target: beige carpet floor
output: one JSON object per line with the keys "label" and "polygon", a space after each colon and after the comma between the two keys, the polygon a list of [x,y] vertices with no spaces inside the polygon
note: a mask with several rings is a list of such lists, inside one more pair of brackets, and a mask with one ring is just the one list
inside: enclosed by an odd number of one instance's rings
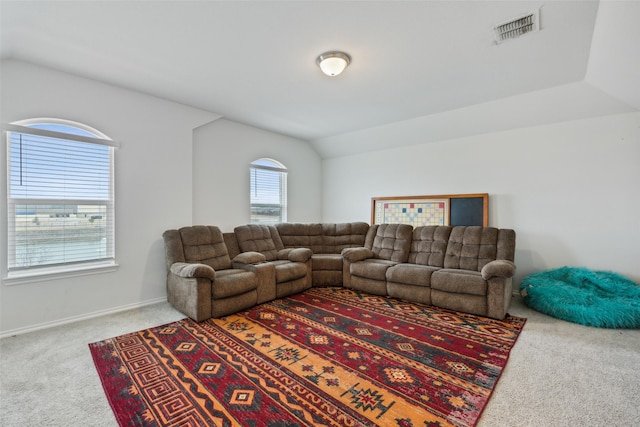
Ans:
{"label": "beige carpet floor", "polygon": [[[514,297],[511,314],[528,318],[527,323],[511,354],[510,360],[479,422],[479,427],[522,426],[608,426],[640,426],[640,330],[614,330],[590,328],[558,320],[536,312],[523,305],[519,297]],[[43,426],[74,426],[113,427],[117,426],[94,367],[87,344],[126,333],[174,321],[185,317],[166,303],[162,303],[134,310],[83,321],[0,340],[0,427]]]}

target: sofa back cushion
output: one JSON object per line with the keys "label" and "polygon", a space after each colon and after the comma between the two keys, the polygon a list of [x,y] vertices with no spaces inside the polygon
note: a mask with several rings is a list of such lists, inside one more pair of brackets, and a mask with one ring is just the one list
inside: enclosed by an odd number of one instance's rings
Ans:
{"label": "sofa back cushion", "polygon": [[352,247],[363,247],[366,234],[369,228],[369,224],[362,222],[353,222],[351,223],[312,223],[308,224],[292,223],[281,223],[275,225],[285,248],[296,248],[303,247],[311,249],[314,254],[340,254],[342,249]]}
{"label": "sofa back cushion", "polygon": [[[216,270],[231,269],[231,260],[221,230],[215,226],[190,226],[183,227],[178,230],[170,230],[164,233],[165,246],[167,247],[167,264],[175,262],[198,263],[209,265]],[[168,255],[170,250],[173,255]]]}
{"label": "sofa back cushion", "polygon": [[444,261],[448,243],[452,228],[448,226],[419,226],[414,229],[412,238],[411,249],[408,260],[409,263],[417,264],[435,267],[444,267]]}
{"label": "sofa back cushion", "polygon": [[406,224],[375,224],[370,227],[366,237],[364,246],[372,250],[376,258],[388,260],[401,263],[407,262],[411,247],[413,226]]}
{"label": "sofa back cushion", "polygon": [[322,233],[323,229],[322,224],[316,223],[280,223],[275,225],[284,246],[284,248],[300,248],[302,247],[311,249],[313,253],[321,253],[323,245]]}
{"label": "sofa back cushion", "polygon": [[444,261],[444,268],[452,268],[476,271],[481,271],[485,264],[498,259],[514,261],[515,249],[515,234],[514,230],[508,229],[499,229],[491,227],[471,226],[455,226],[451,231]]}
{"label": "sofa back cushion", "polygon": [[252,251],[259,252],[265,255],[267,261],[271,261],[276,260],[278,251],[284,248],[284,246],[277,229],[272,225],[247,224],[241,226],[235,227],[234,232],[236,236],[240,250],[244,252]]}
{"label": "sofa back cushion", "polygon": [[328,223],[322,224],[323,230],[323,253],[331,253],[340,254],[344,248],[361,247],[364,245],[367,232],[369,228],[369,224],[362,222],[353,222],[349,223]]}

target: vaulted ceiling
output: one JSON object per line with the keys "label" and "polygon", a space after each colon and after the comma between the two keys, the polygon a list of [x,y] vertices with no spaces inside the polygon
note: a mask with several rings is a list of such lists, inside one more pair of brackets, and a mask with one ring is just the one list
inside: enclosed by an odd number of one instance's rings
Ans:
{"label": "vaulted ceiling", "polygon": [[[207,110],[236,121],[310,141],[324,158],[349,153],[354,150],[341,143],[345,135],[369,129],[419,121],[426,141],[528,125],[640,110],[640,24],[640,2],[624,1],[140,1],[4,1],[0,2],[1,28],[1,56],[35,63]],[[540,31],[495,44],[493,26],[534,10],[540,10]],[[342,75],[333,78],[322,75],[314,61],[320,53],[336,49],[350,53],[353,62]]]}

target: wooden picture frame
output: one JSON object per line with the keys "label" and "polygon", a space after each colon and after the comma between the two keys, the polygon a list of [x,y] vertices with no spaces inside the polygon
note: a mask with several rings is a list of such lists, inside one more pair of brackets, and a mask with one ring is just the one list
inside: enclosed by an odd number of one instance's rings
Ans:
{"label": "wooden picture frame", "polygon": [[402,223],[409,224],[415,227],[425,225],[471,225],[488,226],[488,193],[478,193],[476,194],[460,194],[438,195],[380,197],[372,197],[371,202],[371,224],[390,223]]}

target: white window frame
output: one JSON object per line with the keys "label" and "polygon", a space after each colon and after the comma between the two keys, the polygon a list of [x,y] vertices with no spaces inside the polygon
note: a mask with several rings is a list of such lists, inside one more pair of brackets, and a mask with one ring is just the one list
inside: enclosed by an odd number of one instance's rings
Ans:
{"label": "white window frame", "polygon": [[[269,158],[261,158],[254,161],[250,164],[250,223],[259,224],[271,224],[287,222],[287,180],[288,170],[284,165],[276,160]],[[255,203],[254,197],[257,189],[255,182],[257,175],[260,171],[269,173],[273,171],[273,174],[278,176],[279,184],[277,185],[278,189],[278,203],[271,202],[269,203]],[[257,208],[269,209],[271,206],[279,210],[280,214],[277,219],[268,219],[258,220],[256,215],[254,215],[254,210]]]}
{"label": "white window frame", "polygon": [[[6,164],[7,168],[7,195],[6,224],[7,241],[4,248],[6,254],[3,280],[5,284],[17,284],[27,282],[48,280],[55,278],[114,271],[117,267],[115,259],[115,211],[114,170],[115,148],[118,144],[100,131],[84,124],[68,120],[49,118],[34,118],[3,125],[6,134],[7,152]],[[10,142],[12,133],[19,133],[72,141],[106,146],[110,147],[109,181],[108,198],[73,200],[68,198],[52,199],[42,199],[23,197],[12,198],[11,189],[11,163]],[[77,261],[45,263],[31,266],[20,265],[16,262],[15,225],[16,212],[15,207],[22,204],[43,205],[63,205],[76,204],[85,206],[98,205],[105,205],[108,224],[106,231],[105,255],[91,259]],[[30,127],[34,125],[60,125],[77,128],[94,136],[87,136]]]}

